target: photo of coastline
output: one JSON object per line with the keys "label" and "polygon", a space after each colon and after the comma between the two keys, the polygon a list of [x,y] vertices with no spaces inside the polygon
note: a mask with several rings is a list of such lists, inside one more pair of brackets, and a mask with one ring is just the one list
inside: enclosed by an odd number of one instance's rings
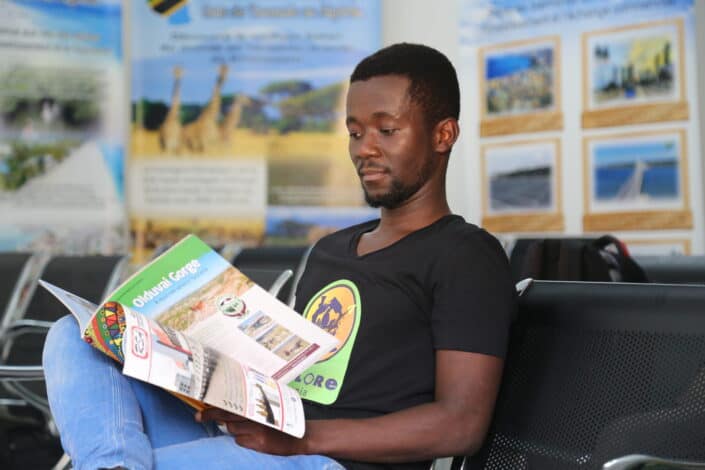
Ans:
{"label": "photo of coastline", "polygon": [[661,208],[678,207],[682,204],[682,185],[680,179],[681,151],[681,141],[677,132],[652,136],[641,136],[604,139],[594,142],[589,146],[590,174],[592,180],[590,200],[593,208],[607,208],[650,210],[656,206]]}
{"label": "photo of coastline", "polygon": [[525,44],[518,46],[506,45],[484,51],[481,58],[484,68],[483,85],[484,113],[486,117],[495,117],[549,111],[556,107],[556,45],[549,41],[543,41],[539,43]]}
{"label": "photo of coastline", "polygon": [[680,100],[681,48],[679,42],[679,23],[674,21],[663,23],[639,25],[621,29],[587,34],[587,49],[584,53],[589,54],[587,75],[589,99],[588,108],[592,109],[628,105]]}
{"label": "photo of coastline", "polygon": [[555,210],[556,189],[557,143],[552,141],[487,146],[484,150],[485,186],[487,190],[487,209],[489,214],[550,212]]}

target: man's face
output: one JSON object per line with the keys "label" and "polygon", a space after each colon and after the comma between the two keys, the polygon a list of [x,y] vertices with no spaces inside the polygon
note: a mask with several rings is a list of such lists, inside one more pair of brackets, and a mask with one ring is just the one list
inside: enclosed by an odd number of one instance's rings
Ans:
{"label": "man's face", "polygon": [[350,156],[360,177],[366,200],[372,207],[397,208],[416,193],[429,179],[435,167],[431,143],[431,133],[426,126],[420,106],[410,100],[407,94],[409,79],[403,76],[387,75],[351,83],[348,94],[346,123],[350,134],[349,147]]}

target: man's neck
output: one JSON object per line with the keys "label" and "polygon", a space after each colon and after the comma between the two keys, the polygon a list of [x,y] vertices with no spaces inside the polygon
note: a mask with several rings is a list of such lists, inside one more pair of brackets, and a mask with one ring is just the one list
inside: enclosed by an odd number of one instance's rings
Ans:
{"label": "man's neck", "polygon": [[362,255],[385,248],[411,233],[428,226],[445,216],[451,214],[444,192],[431,191],[434,197],[425,192],[420,191],[402,205],[393,209],[382,208],[380,222],[375,229],[362,235],[358,243],[357,250],[358,255]]}

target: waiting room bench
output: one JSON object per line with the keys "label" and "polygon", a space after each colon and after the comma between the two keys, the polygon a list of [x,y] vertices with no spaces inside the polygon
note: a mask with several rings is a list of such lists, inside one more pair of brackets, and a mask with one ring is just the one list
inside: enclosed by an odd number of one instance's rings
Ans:
{"label": "waiting room bench", "polygon": [[[524,292],[513,328],[503,381],[492,424],[483,448],[473,457],[454,459],[452,468],[495,470],[641,469],[645,458],[636,455],[648,455],[671,461],[705,462],[705,286],[544,281],[535,281]],[[698,466],[658,467],[653,468],[705,468]]]}
{"label": "waiting room bench", "polygon": [[652,255],[650,256],[635,256],[634,259],[644,270],[647,276],[651,282],[659,283],[678,284],[705,284],[705,256],[701,255],[688,255],[656,256]]}

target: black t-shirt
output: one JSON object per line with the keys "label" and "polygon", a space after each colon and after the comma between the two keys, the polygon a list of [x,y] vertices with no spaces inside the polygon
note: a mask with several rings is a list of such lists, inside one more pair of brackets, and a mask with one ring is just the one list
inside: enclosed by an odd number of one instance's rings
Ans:
{"label": "black t-shirt", "polygon": [[[380,221],[368,222],[339,231],[320,240],[310,255],[305,273],[297,288],[296,309],[307,318],[337,336],[342,345],[309,369],[291,384],[301,392],[307,419],[359,418],[377,416],[434,401],[435,350],[440,349],[474,352],[504,357],[510,323],[516,307],[516,296],[506,256],[497,240],[485,231],[464,221],[461,216],[449,215],[424,228],[410,234],[386,248],[361,256],[357,255],[357,245],[361,235],[374,229]],[[428,468],[429,462],[388,465],[340,461],[347,468],[403,469]]]}

